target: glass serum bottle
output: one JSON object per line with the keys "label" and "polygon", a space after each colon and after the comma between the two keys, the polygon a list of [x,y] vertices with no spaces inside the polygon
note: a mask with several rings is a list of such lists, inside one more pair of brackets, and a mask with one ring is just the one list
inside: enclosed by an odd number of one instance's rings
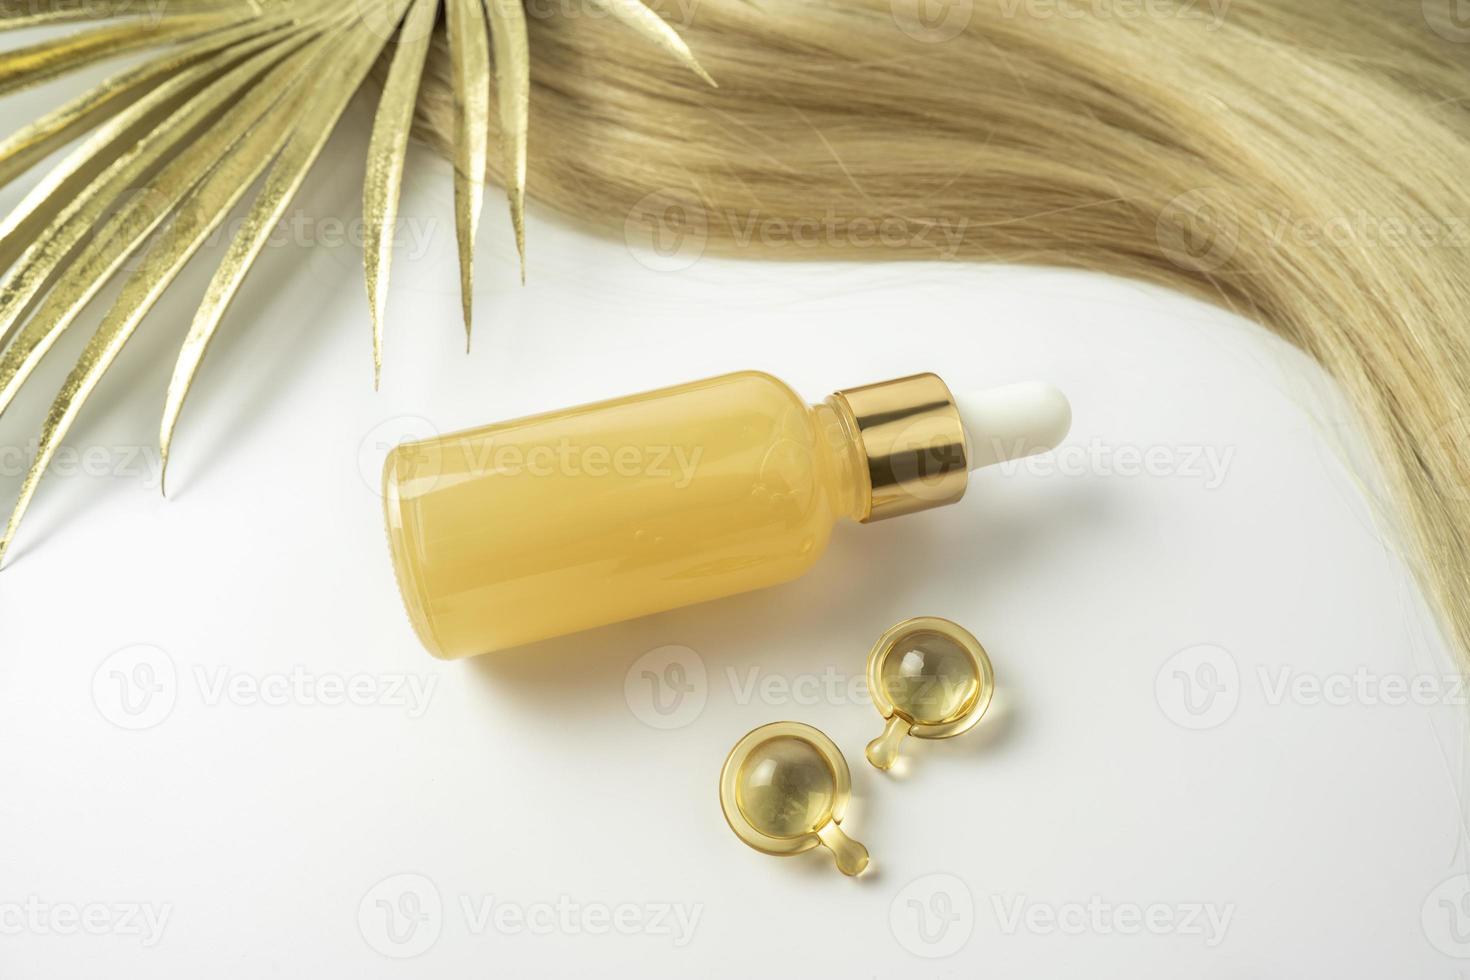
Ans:
{"label": "glass serum bottle", "polygon": [[1070,426],[1070,407],[1061,392],[1043,383],[1012,385],[957,399],[938,376],[922,374],[839,392],[813,406],[768,373],[741,372],[398,446],[386,459],[383,481],[386,518],[398,583],[417,634],[434,655],[450,659],[486,653],[797,579],[820,558],[839,519],[868,523],[952,503],[962,498],[971,469],[1052,449]]}

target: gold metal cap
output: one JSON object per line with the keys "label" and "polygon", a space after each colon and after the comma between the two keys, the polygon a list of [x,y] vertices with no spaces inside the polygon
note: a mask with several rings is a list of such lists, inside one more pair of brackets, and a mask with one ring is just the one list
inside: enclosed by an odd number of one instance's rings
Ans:
{"label": "gold metal cap", "polygon": [[955,400],[945,383],[932,372],[840,391],[830,401],[855,429],[864,454],[870,483],[870,506],[863,522],[872,522],[954,503],[962,498],[967,487],[969,467],[965,432]]}

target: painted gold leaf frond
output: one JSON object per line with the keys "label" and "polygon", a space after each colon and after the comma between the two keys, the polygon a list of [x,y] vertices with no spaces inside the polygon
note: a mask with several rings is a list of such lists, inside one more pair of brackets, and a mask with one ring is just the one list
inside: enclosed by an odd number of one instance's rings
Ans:
{"label": "painted gold leaf frond", "polygon": [[[181,194],[192,187],[194,176],[183,171],[198,155],[185,152],[161,172],[156,180],[144,184],[141,177],[171,147],[161,132],[120,157],[88,187],[64,205],[52,223],[23,254],[0,290],[0,327],[6,332],[20,327],[19,333],[0,356],[0,412],[5,411],[22,385],[65,330],[107,280],[164,217],[153,201],[164,187]],[[203,104],[216,107],[245,86],[250,76],[242,69],[196,100],[196,112],[203,114]],[[38,209],[50,210],[51,198],[36,203]],[[31,311],[32,302],[44,295],[38,309]],[[117,208],[112,220],[107,220],[107,210]],[[48,292],[65,272],[65,280]]]}
{"label": "painted gold leaf frond", "polygon": [[78,97],[36,120],[0,142],[0,184],[8,183],[67,142],[128,108],[157,86],[208,57],[271,30],[280,31],[289,21],[278,18],[273,20],[255,20],[210,34],[167,57],[159,58],[109,79],[97,88]]}
{"label": "painted gold leaf frond", "polygon": [[[42,429],[39,450],[27,474],[0,546],[4,547],[11,540],[43,474],[88,398],[150,309],[211,232],[220,224],[288,138],[293,115],[306,93],[303,69],[329,50],[322,41],[282,62],[265,85],[257,87],[228,114],[221,140],[230,140],[226,155],[182,201],[149,202],[151,211],[172,213],[172,217],[95,332],[52,405]],[[279,100],[262,114],[260,101]],[[263,100],[253,98],[258,93],[268,93]]]}
{"label": "painted gold leaf frond", "polygon": [[366,284],[373,328],[374,387],[381,382],[383,327],[388,290],[392,249],[410,130],[418,91],[430,45],[432,28],[438,9],[438,0],[414,0],[398,49],[393,58],[375,118],[364,185],[364,255]]}
{"label": "painted gold leaf frond", "polygon": [[696,59],[685,42],[674,29],[655,12],[639,0],[588,0],[608,13],[616,20],[640,34],[676,58],[712,87],[718,87],[714,78],[709,75]]}
{"label": "painted gold leaf frond", "polygon": [[446,0],[449,51],[452,65],[454,191],[462,308],[468,349],[472,326],[473,276],[473,252],[483,200],[483,186],[487,161],[489,98],[489,51],[485,13],[481,0]]}
{"label": "painted gold leaf frond", "polygon": [[[391,54],[372,129],[364,188],[365,276],[372,323],[375,380],[381,371],[393,234],[399,208],[410,129],[436,20],[444,12],[454,101],[454,191],[463,314],[468,345],[472,323],[473,263],[487,161],[492,70],[505,185],[521,269],[525,276],[525,206],[531,77],[527,22],[522,0],[166,0],[0,0],[0,36],[42,26],[103,22],[0,52],[0,94],[19,91],[130,53],[157,47],[159,54],[113,76],[0,140],[0,188],[61,153],[0,224],[0,414],[6,412],[35,370],[108,282],[126,269],[125,281],[66,378],[43,422],[39,444],[0,540],[1,562],[45,473],[94,390],[176,276],[257,184],[246,217],[216,269],[181,347],[164,400],[159,437],[165,473],[180,417],[211,343],[253,265],[298,192],[351,101],[380,57]],[[587,0],[712,83],[677,33],[641,0]]]}
{"label": "painted gold leaf frond", "polygon": [[[255,55],[214,82],[187,103],[177,118],[178,127],[161,127],[124,153],[68,205],[22,256],[0,287],[0,332],[18,323],[31,302],[64,273],[65,279],[50,292],[0,357],[0,413],[4,412],[33,369],[90,300],[167,216],[167,202],[177,202],[255,121],[272,93],[268,90],[299,69],[300,49],[307,38],[295,37]],[[203,136],[183,142],[188,129],[215,115],[219,120]],[[171,150],[176,152],[153,177],[146,177]],[[232,102],[235,107],[219,115]]]}
{"label": "painted gold leaf frond", "polygon": [[520,0],[486,0],[490,12],[496,77],[504,175],[523,282],[525,278],[525,248],[524,215],[529,119],[530,75],[530,56],[525,12]]}
{"label": "painted gold leaf frond", "polygon": [[118,18],[157,18],[161,12],[178,13],[229,11],[236,12],[242,7],[258,9],[258,4],[241,2],[237,0],[43,0],[0,0],[0,32],[42,26]]}
{"label": "painted gold leaf frond", "polygon": [[63,74],[136,50],[197,36],[239,22],[238,14],[168,16],[155,22],[146,21],[118,24],[89,30],[73,36],[43,42],[8,52],[0,60],[0,95],[31,87]]}
{"label": "painted gold leaf frond", "polygon": [[256,257],[260,254],[327,142],[329,136],[367,74],[378,52],[378,47],[359,38],[345,57],[338,58],[324,80],[316,83],[310,108],[298,123],[289,143],[273,166],[246,219],[213,278],[184,343],[169,386],[160,433],[162,475],[165,479],[173,436],[184,403],[209,344]]}

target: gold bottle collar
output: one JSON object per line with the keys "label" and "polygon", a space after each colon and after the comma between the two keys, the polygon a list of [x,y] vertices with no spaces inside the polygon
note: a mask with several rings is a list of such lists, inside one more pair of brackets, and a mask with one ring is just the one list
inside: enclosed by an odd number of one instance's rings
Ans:
{"label": "gold bottle collar", "polygon": [[969,460],[965,432],[954,398],[945,383],[933,373],[927,373],[840,391],[829,400],[858,435],[869,480],[869,508],[862,522],[876,521],[954,503],[963,497],[968,482]]}

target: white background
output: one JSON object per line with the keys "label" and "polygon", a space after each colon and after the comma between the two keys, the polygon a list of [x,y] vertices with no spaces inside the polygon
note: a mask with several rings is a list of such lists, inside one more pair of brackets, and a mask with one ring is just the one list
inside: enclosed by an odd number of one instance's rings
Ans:
{"label": "white background", "polygon": [[[466,357],[458,314],[449,166],[416,147],[403,206],[404,248],[394,271],[384,390],[374,394],[360,249],[334,235],[355,230],[369,105],[357,104],[299,199],[294,231],[261,259],[211,356],[179,433],[168,501],[159,495],[153,439],[174,351],[223,242],[216,242],[159,306],[68,442],[92,461],[44,484],[0,583],[0,977],[812,976],[1457,977],[1470,950],[1465,849],[1463,703],[1443,641],[1371,504],[1373,481],[1345,410],[1314,367],[1252,324],[1164,292],[1087,275],[957,264],[770,264],[703,259],[676,273],[651,269],[624,245],[533,215],[529,283],[520,287],[499,195],[491,193],[480,247],[477,343]],[[398,605],[373,485],[384,452],[394,441],[743,368],[768,369],[817,401],[835,388],[931,369],[959,388],[1048,378],[1072,395],[1076,424],[1054,464],[978,473],[962,505],[882,525],[840,527],[826,559],[802,582],[460,664],[438,664],[420,649]],[[715,788],[724,753],[749,728],[785,718],[826,730],[851,760],[857,802],[846,826],[874,855],[869,875],[845,880],[819,852],[783,861],[746,849],[723,823]],[[907,771],[884,777],[861,760],[880,723],[858,681],[870,643],[891,623],[919,613],[948,616],[970,627],[991,650],[1001,693],[980,729],[955,741],[906,745]],[[67,342],[0,426],[0,447],[25,447],[82,334]],[[678,657],[694,685],[673,715],[659,715],[643,673]],[[65,84],[5,101],[6,129],[53,103]],[[1439,704],[1382,704],[1417,677]],[[370,703],[321,703],[349,683]],[[4,506],[20,481],[10,457]]]}

